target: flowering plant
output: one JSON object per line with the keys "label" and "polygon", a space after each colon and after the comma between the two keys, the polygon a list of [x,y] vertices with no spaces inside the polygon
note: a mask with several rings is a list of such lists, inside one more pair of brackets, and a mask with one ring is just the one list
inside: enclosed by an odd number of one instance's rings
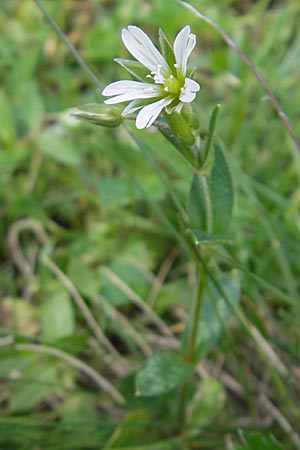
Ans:
{"label": "flowering plant", "polygon": [[[228,242],[226,234],[232,212],[234,191],[230,172],[221,146],[215,141],[214,136],[220,105],[215,105],[208,122],[208,130],[200,134],[199,121],[197,116],[190,106],[200,88],[200,84],[193,79],[193,71],[187,68],[188,59],[196,44],[196,38],[187,25],[179,31],[172,45],[161,30],[159,31],[160,52],[147,35],[138,27],[131,25],[122,30],[122,39],[127,49],[136,60],[116,58],[116,61],[137,79],[115,81],[104,88],[102,95],[108,97],[103,104],[88,104],[76,109],[72,114],[79,118],[94,124],[109,127],[118,127],[124,119],[131,119],[133,113],[137,113],[135,120],[137,129],[143,129],[155,124],[176,151],[180,152],[192,169],[192,176],[185,208],[176,192],[161,173],[159,168],[149,154],[149,158],[158,172],[160,178],[165,181],[178,221],[177,227],[166,219],[165,212],[161,213],[193,259],[197,273],[196,289],[182,341],[180,356],[171,351],[155,352],[146,360],[145,364],[137,373],[135,380],[136,395],[149,397],[161,395],[178,386],[178,423],[182,425],[188,417],[187,408],[188,398],[187,394],[188,378],[197,363],[207,352],[213,342],[206,327],[206,319],[201,319],[202,310],[208,310],[212,297],[218,311],[222,314],[233,301],[236,305],[239,298],[239,279],[232,274],[220,274],[217,267],[212,274],[211,263],[214,247]],[[126,128],[130,135],[148,157],[148,148],[130,129]],[[161,112],[165,113],[166,123],[155,122]],[[123,110],[117,105],[124,102],[130,102]]]}
{"label": "flowering plant", "polygon": [[116,61],[132,74],[139,81],[125,80],[117,81],[110,84],[102,91],[102,95],[112,97],[104,101],[108,104],[115,104],[130,101],[123,111],[123,116],[139,111],[136,120],[136,125],[138,129],[150,127],[164,109],[169,114],[175,111],[180,112],[184,104],[192,102],[201,86],[191,78],[191,74],[187,68],[187,61],[196,44],[196,36],[190,32],[190,26],[185,26],[176,36],[173,47],[160,29],[160,43],[162,53],[156,48],[150,39],[140,28],[132,25],[122,31],[122,39],[129,52],[135,57],[137,61],[116,58]]}

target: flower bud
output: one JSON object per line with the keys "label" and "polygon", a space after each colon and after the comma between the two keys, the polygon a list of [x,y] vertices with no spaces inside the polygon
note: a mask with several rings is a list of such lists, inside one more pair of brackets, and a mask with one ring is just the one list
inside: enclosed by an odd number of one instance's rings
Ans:
{"label": "flower bud", "polygon": [[82,106],[78,108],[73,108],[70,114],[78,118],[96,125],[99,125],[109,127],[116,127],[120,125],[124,118],[121,115],[122,110],[118,107],[104,104],[91,103]]}

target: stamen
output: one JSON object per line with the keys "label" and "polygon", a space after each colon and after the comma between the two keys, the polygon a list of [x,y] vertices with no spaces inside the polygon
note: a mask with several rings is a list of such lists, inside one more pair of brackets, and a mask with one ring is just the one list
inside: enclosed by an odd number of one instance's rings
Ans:
{"label": "stamen", "polygon": [[169,88],[166,86],[165,88],[164,86],[164,91],[169,92]]}
{"label": "stamen", "polygon": [[176,62],[174,65],[175,68],[178,68],[178,64]]}
{"label": "stamen", "polygon": [[174,79],[174,76],[172,74],[168,77],[171,79]]}

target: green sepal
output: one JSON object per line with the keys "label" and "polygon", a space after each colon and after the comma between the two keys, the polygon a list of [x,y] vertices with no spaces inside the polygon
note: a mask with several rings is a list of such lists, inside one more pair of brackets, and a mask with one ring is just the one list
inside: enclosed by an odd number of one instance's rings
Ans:
{"label": "green sepal", "polygon": [[177,71],[174,65],[176,62],[173,48],[169,41],[162,30],[160,28],[159,30],[159,40],[160,46],[162,53],[170,68],[174,76],[177,76]]}
{"label": "green sepal", "polygon": [[160,131],[174,147],[175,149],[179,151],[182,156],[195,168],[197,168],[198,163],[195,155],[194,152],[190,146],[183,143],[179,138],[175,136],[173,131],[171,129],[161,128]]}
{"label": "green sepal", "polygon": [[193,133],[191,132],[193,131],[188,120],[182,114],[175,112],[166,115],[167,120],[176,137],[182,142],[187,145],[193,145],[195,142],[195,137]]}
{"label": "green sepal", "polygon": [[148,81],[147,76],[148,74],[149,76],[149,69],[142,65],[140,62],[132,60],[120,58],[116,58],[113,60],[119,64],[133,76],[140,81],[144,81],[142,82]]}
{"label": "green sepal", "polygon": [[214,162],[214,150],[212,145],[214,134],[216,128],[217,122],[218,117],[221,106],[219,103],[215,107],[211,115],[209,125],[208,133],[203,147],[199,155],[199,173],[204,174],[209,173],[213,166]]}

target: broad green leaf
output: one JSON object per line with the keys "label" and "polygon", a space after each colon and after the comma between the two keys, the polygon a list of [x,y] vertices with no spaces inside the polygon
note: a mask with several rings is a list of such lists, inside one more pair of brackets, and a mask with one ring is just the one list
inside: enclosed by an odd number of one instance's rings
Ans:
{"label": "broad green leaf", "polygon": [[226,392],[222,384],[218,380],[214,379],[208,379],[200,381],[199,387],[196,392],[189,406],[189,420],[193,426],[206,426],[210,424],[220,412],[224,405],[226,397]]}
{"label": "broad green leaf", "polygon": [[189,205],[189,209],[190,227],[199,230],[218,235],[223,235],[226,231],[230,221],[234,198],[233,185],[231,175],[223,152],[220,146],[216,144],[214,146],[215,155],[213,167],[209,175],[194,175],[191,187]]}
{"label": "broad green leaf", "polygon": [[59,290],[54,290],[52,295],[50,295],[41,308],[40,316],[42,321],[42,338],[43,342],[50,342],[55,341],[64,337],[70,336],[74,333],[75,325],[73,306],[68,294],[61,289]]}
{"label": "broad green leaf", "polygon": [[9,407],[11,411],[25,411],[29,410],[46,397],[53,388],[56,382],[57,366],[49,363],[36,363],[23,372],[20,379],[13,385],[11,395],[9,401]]}
{"label": "broad green leaf", "polygon": [[0,378],[4,378],[8,377],[12,374],[17,372],[21,372],[29,365],[36,361],[36,355],[28,354],[17,353],[13,348],[5,348],[1,349],[0,358]]}
{"label": "broad green leaf", "polygon": [[81,162],[81,156],[73,142],[67,137],[63,136],[61,130],[50,127],[50,128],[44,131],[43,132],[38,139],[38,144],[42,150],[44,154],[48,156],[57,162],[65,164],[72,167],[78,167]]}
{"label": "broad green leaf", "polygon": [[90,296],[94,296],[98,294],[100,289],[101,282],[99,273],[95,270],[88,266],[80,259],[75,259],[75,258],[70,261],[68,268],[67,274],[73,282],[77,288],[83,295]]}
{"label": "broad green leaf", "polygon": [[136,379],[136,396],[142,396],[149,397],[161,395],[166,393],[183,383],[183,382],[191,373],[193,369],[193,365],[182,360],[177,354],[164,351],[162,352],[157,352],[147,359],[144,365],[137,374]]}

